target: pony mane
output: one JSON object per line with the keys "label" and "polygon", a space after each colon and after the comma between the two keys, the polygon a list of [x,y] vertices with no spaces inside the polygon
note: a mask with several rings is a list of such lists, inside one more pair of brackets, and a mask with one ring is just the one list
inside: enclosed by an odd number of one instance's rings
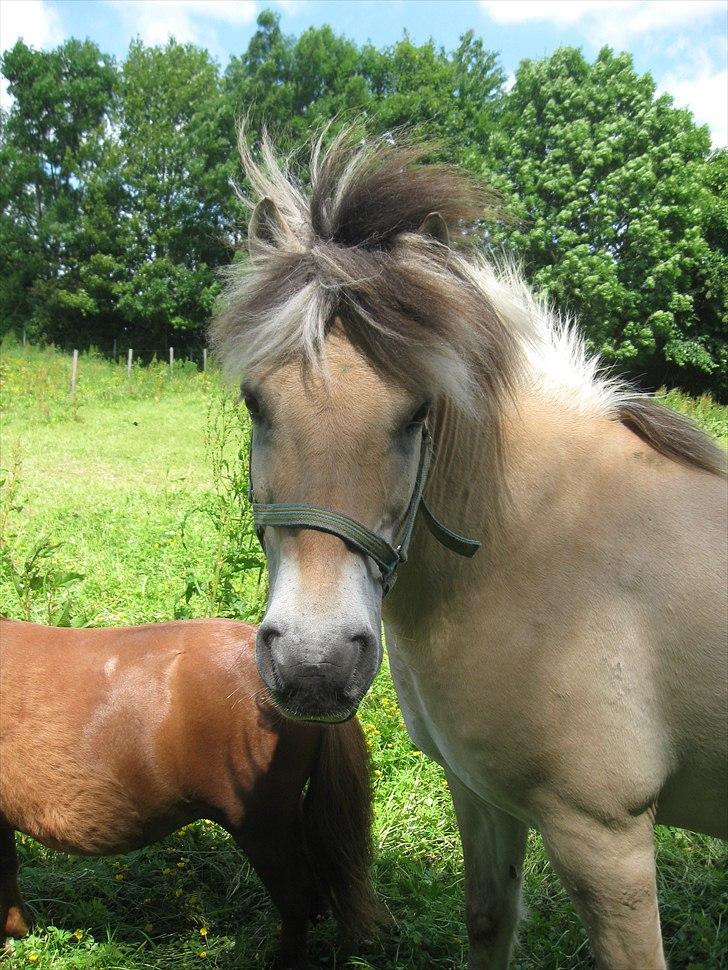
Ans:
{"label": "pony mane", "polygon": [[[557,407],[572,408],[622,421],[661,453],[715,473],[724,468],[723,454],[690,420],[672,414],[603,369],[599,357],[589,353],[577,327],[534,296],[514,265],[490,263],[474,249],[481,218],[493,212],[493,196],[472,174],[453,166],[426,163],[434,146],[413,143],[405,137],[358,138],[354,129],[346,129],[325,149],[322,136],[311,147],[308,190],[286,160],[279,160],[267,136],[263,138],[259,160],[254,159],[241,132],[239,143],[244,170],[255,195],[240,198],[252,213],[248,229],[248,257],[235,261],[225,272],[225,286],[210,331],[211,342],[227,373],[238,375],[296,358],[313,367],[321,366],[326,335],[339,328],[379,373],[400,384],[445,398],[461,409],[483,415],[498,432],[502,399],[525,385],[535,389]],[[432,213],[449,234],[449,243],[428,233]]]}

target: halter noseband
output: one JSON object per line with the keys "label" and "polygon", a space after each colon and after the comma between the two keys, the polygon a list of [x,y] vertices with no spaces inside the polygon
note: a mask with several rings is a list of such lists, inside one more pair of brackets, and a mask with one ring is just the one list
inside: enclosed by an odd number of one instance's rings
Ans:
{"label": "halter noseband", "polygon": [[419,462],[415,484],[400,533],[399,543],[395,546],[360,522],[349,516],[328,508],[306,504],[277,503],[263,504],[255,502],[253,498],[252,472],[250,472],[248,498],[252,505],[254,522],[258,537],[262,545],[262,534],[265,527],[284,528],[306,528],[335,535],[349,546],[374,560],[379,565],[384,596],[395,583],[397,566],[405,562],[418,511],[422,509],[426,525],[433,536],[445,547],[461,556],[472,557],[480,547],[480,541],[469,539],[449,529],[439,522],[426,505],[423,495],[431,458],[431,439],[427,428],[423,425]]}

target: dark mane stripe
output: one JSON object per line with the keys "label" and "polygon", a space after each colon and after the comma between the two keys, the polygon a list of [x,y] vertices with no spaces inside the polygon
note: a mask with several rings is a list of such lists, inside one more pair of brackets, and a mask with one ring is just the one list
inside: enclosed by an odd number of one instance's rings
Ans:
{"label": "dark mane stripe", "polygon": [[634,397],[620,402],[618,417],[621,422],[659,453],[675,461],[695,467],[720,476],[726,476],[726,454],[690,419],[663,406],[656,401],[647,397]]}
{"label": "dark mane stripe", "polygon": [[311,224],[316,237],[347,247],[359,247],[370,250],[390,246],[399,234],[417,232],[429,214],[436,210],[451,229],[456,240],[463,242],[468,238],[466,230],[484,216],[493,206],[493,195],[485,186],[464,170],[452,166],[423,163],[423,159],[432,154],[433,145],[413,145],[400,141],[378,140],[374,154],[359,148],[359,163],[348,178],[347,171],[357,149],[346,136],[336,140],[317,170],[310,201]]}

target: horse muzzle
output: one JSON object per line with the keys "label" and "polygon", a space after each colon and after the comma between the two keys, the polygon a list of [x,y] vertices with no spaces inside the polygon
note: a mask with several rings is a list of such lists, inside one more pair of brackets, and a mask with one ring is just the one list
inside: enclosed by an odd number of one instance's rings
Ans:
{"label": "horse muzzle", "polygon": [[256,646],[256,657],[258,669],[276,707],[289,719],[325,722],[342,722],[352,717],[374,678],[381,662],[382,648],[379,635],[368,624],[337,624],[327,628],[320,628],[313,634],[294,625],[266,618],[259,628]]}

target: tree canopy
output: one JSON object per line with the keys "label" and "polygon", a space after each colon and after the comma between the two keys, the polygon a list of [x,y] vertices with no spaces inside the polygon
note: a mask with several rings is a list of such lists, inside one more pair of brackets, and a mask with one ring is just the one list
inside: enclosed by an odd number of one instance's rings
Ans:
{"label": "tree canopy", "polygon": [[24,328],[32,339],[108,347],[113,339],[143,349],[198,345],[219,290],[218,270],[231,259],[241,232],[241,211],[230,182],[241,179],[236,156],[236,122],[245,118],[247,137],[254,143],[265,124],[285,151],[297,151],[322,125],[360,121],[373,133],[405,125],[435,142],[438,155],[481,174],[501,194],[502,217],[484,227],[484,242],[521,263],[534,287],[580,320],[590,344],[616,366],[651,387],[666,383],[728,397],[728,152],[711,152],[708,131],[657,91],[652,77],[636,73],[630,56],[603,49],[592,64],[577,49],[563,48],[541,61],[523,61],[509,90],[498,56],[470,31],[450,53],[432,42],[417,46],[406,36],[390,47],[359,46],[324,25],[291,38],[282,33],[277,15],[264,10],[248,47],[222,70],[204,49],[174,42],[150,48],[135,40],[120,65],[88,41],[70,40],[50,52],[35,51],[20,41],[1,58],[13,103],[0,119],[0,333]]}

